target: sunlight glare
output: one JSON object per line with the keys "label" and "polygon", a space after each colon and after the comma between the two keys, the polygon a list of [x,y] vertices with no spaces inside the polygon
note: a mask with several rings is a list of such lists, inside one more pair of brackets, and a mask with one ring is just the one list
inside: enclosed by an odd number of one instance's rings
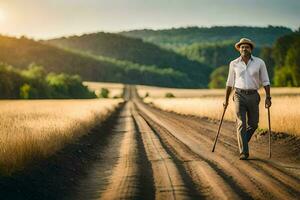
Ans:
{"label": "sunlight glare", "polygon": [[3,23],[4,22],[6,17],[5,16],[5,12],[4,14],[3,9],[2,11],[0,7],[0,23]]}

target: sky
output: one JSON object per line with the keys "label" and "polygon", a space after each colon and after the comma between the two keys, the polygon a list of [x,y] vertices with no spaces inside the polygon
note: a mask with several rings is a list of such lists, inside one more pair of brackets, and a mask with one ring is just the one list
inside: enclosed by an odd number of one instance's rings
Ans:
{"label": "sky", "polygon": [[156,30],[177,27],[197,26],[204,27],[233,25],[254,26],[259,26],[261,27],[270,25],[279,26],[285,26],[297,30],[300,26],[300,0],[0,0],[0,34],[4,35],[17,36],[24,35],[31,38],[40,39],[44,39],[102,31],[107,32],[117,32],[126,30],[141,29],[147,28]]}

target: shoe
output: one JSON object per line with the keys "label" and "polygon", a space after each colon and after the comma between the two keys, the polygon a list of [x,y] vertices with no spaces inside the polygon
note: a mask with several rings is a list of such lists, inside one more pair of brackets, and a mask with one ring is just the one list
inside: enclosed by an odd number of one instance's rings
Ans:
{"label": "shoe", "polygon": [[249,153],[241,153],[239,159],[242,160],[247,160],[248,156],[249,158]]}

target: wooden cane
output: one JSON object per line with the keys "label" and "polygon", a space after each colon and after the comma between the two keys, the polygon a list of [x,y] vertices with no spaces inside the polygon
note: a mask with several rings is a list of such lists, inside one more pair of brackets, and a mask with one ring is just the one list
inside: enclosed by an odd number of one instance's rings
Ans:
{"label": "wooden cane", "polygon": [[270,109],[268,106],[267,110],[268,108],[268,125],[269,139],[269,158],[271,158],[271,130],[270,115]]}
{"label": "wooden cane", "polygon": [[213,148],[212,147],[212,152],[214,152],[215,148],[218,138],[220,131],[221,126],[223,121],[224,115],[227,107],[228,106],[224,107],[223,113],[221,119],[218,129],[218,131],[215,138]]}

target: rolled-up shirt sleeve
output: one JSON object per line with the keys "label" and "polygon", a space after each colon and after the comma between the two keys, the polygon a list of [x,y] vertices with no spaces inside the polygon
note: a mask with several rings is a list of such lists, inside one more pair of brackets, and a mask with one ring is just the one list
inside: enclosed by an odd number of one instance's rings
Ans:
{"label": "rolled-up shirt sleeve", "polygon": [[231,62],[229,66],[229,71],[227,80],[226,85],[227,86],[234,87],[235,79],[235,75],[232,62]]}
{"label": "rolled-up shirt sleeve", "polygon": [[260,72],[260,79],[261,83],[263,86],[270,85],[269,77],[268,74],[265,62],[263,60],[261,63],[259,74]]}

